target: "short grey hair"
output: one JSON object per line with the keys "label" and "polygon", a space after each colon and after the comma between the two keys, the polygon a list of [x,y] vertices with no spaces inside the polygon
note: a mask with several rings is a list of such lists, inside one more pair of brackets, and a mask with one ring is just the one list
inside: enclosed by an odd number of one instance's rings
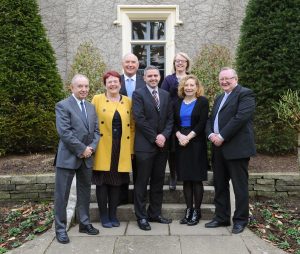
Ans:
{"label": "short grey hair", "polygon": [[227,70],[233,71],[232,72],[235,78],[236,77],[237,79],[238,75],[237,77],[237,72],[235,71],[236,70],[230,67],[222,67],[220,71],[221,72]]}
{"label": "short grey hair", "polygon": [[128,53],[127,53],[123,56],[122,61],[123,63],[125,61],[128,56],[132,56],[136,58],[137,62],[139,63],[138,57],[134,54],[130,52]]}
{"label": "short grey hair", "polygon": [[157,70],[159,73],[160,74],[159,70],[156,66],[151,65],[147,66],[144,70],[144,76],[148,70]]}
{"label": "short grey hair", "polygon": [[81,74],[75,74],[71,81],[71,84],[74,85],[75,85],[78,79],[80,79],[84,78],[85,79],[89,82],[89,80],[85,75]]}

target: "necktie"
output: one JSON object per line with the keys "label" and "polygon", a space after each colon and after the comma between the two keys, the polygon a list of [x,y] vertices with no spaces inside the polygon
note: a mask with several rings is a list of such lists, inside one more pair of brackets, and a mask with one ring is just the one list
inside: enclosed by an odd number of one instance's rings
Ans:
{"label": "necktie", "polygon": [[133,83],[134,80],[130,78],[128,78],[127,81],[126,92],[127,90],[127,96],[130,98],[132,98],[132,94],[134,90]]}
{"label": "necktie", "polygon": [[227,94],[225,93],[223,98],[218,109],[214,122],[214,133],[219,133],[219,130],[218,117],[219,112],[223,106],[229,95],[230,94]]}
{"label": "necktie", "polygon": [[80,104],[81,106],[81,110],[82,118],[84,121],[87,126],[88,124],[85,108],[85,105],[83,101],[81,101]]}
{"label": "necktie", "polygon": [[160,105],[158,97],[157,92],[158,91],[154,90],[152,92],[153,99],[154,97],[155,105],[158,111],[160,111],[160,107],[159,103]]}

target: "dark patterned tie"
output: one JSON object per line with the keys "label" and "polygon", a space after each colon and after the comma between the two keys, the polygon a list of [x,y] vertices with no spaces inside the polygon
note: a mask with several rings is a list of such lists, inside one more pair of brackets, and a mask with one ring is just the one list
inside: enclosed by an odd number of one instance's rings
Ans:
{"label": "dark patterned tie", "polygon": [[83,101],[80,102],[81,107],[81,111],[82,117],[85,122],[86,125],[88,126],[87,116],[86,115],[85,106]]}
{"label": "dark patterned tie", "polygon": [[160,107],[159,103],[160,105],[158,97],[157,92],[158,91],[154,90],[152,92],[153,99],[154,97],[155,105],[158,111],[160,111]]}

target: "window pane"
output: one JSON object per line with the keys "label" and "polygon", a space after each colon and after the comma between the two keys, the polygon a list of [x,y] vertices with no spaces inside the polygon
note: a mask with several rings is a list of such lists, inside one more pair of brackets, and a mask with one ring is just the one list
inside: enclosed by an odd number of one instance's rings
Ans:
{"label": "window pane", "polygon": [[165,67],[165,58],[164,45],[150,45],[150,55],[151,59],[150,60],[150,64],[155,66],[160,69],[164,69]]}
{"label": "window pane", "polygon": [[134,54],[138,57],[139,63],[139,69],[143,69],[146,68],[147,64],[147,51],[146,47],[148,47],[145,45],[132,45],[132,53]]}
{"label": "window pane", "polygon": [[161,21],[151,21],[150,24],[150,40],[164,40],[165,38],[165,22]]}
{"label": "window pane", "polygon": [[147,22],[132,22],[132,39],[135,40],[142,40],[147,39],[147,34],[146,36],[147,30]]}

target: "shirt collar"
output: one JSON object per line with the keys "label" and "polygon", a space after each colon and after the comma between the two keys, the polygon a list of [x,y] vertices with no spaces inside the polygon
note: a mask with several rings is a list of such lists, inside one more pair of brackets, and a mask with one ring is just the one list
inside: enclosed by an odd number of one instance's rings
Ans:
{"label": "shirt collar", "polygon": [[[79,100],[73,93],[72,95],[76,101],[79,106],[80,106],[81,100]],[[86,100],[82,100],[83,104],[85,101]]]}
{"label": "shirt collar", "polygon": [[156,90],[158,95],[158,87],[154,88],[154,89],[147,84],[146,85],[147,87],[151,94],[153,94],[151,93],[155,90]]}
{"label": "shirt collar", "polygon": [[136,81],[136,74],[131,77],[128,77],[125,73],[124,76],[124,80],[127,81],[127,79],[133,79],[131,80]]}

